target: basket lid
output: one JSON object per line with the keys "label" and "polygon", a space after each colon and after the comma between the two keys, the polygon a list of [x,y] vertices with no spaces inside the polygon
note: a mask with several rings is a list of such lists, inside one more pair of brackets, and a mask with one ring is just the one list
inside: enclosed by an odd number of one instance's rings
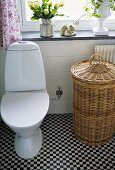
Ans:
{"label": "basket lid", "polygon": [[115,83],[115,65],[111,63],[107,62],[104,61],[103,57],[97,54],[95,54],[90,57],[89,61],[85,61],[80,63],[77,63],[72,66],[71,71],[72,76],[73,76],[78,79],[82,81],[93,83],[95,82],[96,83],[103,84],[111,82]]}

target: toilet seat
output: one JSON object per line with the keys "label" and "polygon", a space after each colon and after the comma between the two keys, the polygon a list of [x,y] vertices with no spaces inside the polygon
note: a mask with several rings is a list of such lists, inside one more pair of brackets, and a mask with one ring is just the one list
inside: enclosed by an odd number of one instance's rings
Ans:
{"label": "toilet seat", "polygon": [[4,94],[2,98],[1,105],[1,116],[4,121],[5,122],[9,125],[13,127],[21,128],[32,126],[36,124],[42,120],[45,116],[48,110],[49,106],[49,96],[47,92],[48,91],[37,91],[33,92],[13,92]]}

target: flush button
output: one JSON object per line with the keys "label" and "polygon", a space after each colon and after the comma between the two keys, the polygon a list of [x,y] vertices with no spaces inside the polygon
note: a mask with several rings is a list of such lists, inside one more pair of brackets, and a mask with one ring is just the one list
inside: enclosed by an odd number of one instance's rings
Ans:
{"label": "flush button", "polygon": [[28,42],[24,41],[19,41],[18,43],[22,44],[26,44]]}

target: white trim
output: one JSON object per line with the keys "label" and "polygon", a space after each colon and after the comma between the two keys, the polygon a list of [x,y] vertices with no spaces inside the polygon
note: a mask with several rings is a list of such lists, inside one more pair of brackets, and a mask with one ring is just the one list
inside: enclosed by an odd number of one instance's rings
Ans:
{"label": "white trim", "polygon": [[[98,24],[98,20],[94,19],[88,19],[84,20],[80,20],[79,25],[77,25],[75,26],[76,30],[92,30],[92,28],[96,27]],[[31,22],[33,21],[27,21],[22,25],[21,30],[22,32],[29,31],[38,31],[40,30],[40,26],[39,25],[40,21],[33,22],[31,25]],[[55,26],[54,27],[54,31],[59,31],[63,25],[68,25],[72,24],[74,20],[54,20],[53,22]],[[111,19],[106,21],[105,21],[104,25],[110,30],[115,30],[115,20]]]}
{"label": "white trim", "polygon": [[21,0],[17,0],[18,12],[20,20],[20,24],[21,28],[23,27],[22,20],[22,9]]}

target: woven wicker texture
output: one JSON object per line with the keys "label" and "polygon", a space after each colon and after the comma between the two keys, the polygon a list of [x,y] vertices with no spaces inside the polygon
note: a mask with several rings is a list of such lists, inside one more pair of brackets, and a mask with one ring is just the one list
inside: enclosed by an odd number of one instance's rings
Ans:
{"label": "woven wicker texture", "polygon": [[103,84],[108,83],[112,82],[110,83],[115,83],[115,65],[114,65],[111,63],[105,62],[103,58],[97,54],[96,54],[92,56],[91,56],[89,60],[90,61],[85,61],[80,63],[76,63],[76,64],[72,66],[71,71],[73,76],[77,78],[79,80],[84,81],[90,83],[88,82],[95,84],[93,83]]}
{"label": "woven wicker texture", "polygon": [[71,71],[71,72],[73,79],[73,121],[75,133],[79,139],[85,143],[93,145],[98,145],[103,144],[111,138],[114,132],[115,126],[115,65],[112,64],[104,61],[102,57],[96,54],[96,55],[91,56],[90,60],[85,62],[78,63],[72,66]]}
{"label": "woven wicker texture", "polygon": [[75,133],[78,139],[84,143],[86,144],[93,145],[100,145],[104,144],[110,140],[114,132],[114,124],[115,122],[113,121],[115,116],[114,114],[109,116],[105,117],[94,118],[90,116],[91,117],[87,117],[82,115],[77,112],[77,110],[74,110],[74,116],[73,121]]}

